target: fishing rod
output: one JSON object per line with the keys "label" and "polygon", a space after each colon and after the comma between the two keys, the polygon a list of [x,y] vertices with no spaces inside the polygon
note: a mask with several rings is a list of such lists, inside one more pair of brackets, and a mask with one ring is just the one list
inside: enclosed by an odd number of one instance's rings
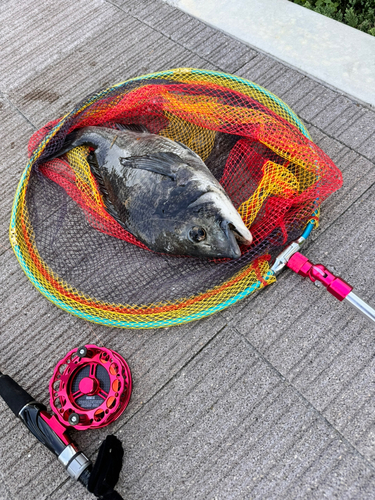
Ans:
{"label": "fishing rod", "polygon": [[[131,385],[130,371],[123,358],[109,349],[88,345],[72,351],[57,365],[50,386],[51,401],[55,400],[55,406],[51,405],[56,413],[50,414],[42,403],[38,402],[12,378],[0,371],[0,395],[11,410],[38,440],[56,456],[71,478],[79,482],[90,492],[102,500],[122,500],[120,494],[114,490],[122,467],[123,451],[121,442],[113,435],[108,435],[101,445],[95,464],[74,444],[68,433],[68,427],[72,426],[79,430],[104,426],[110,423],[121,414],[130,399]],[[115,371],[113,365],[120,366],[121,374],[118,369],[115,374],[117,383],[115,397],[109,387],[103,386],[103,371],[108,363],[107,375]],[[92,411],[101,412],[101,406],[107,407],[106,417],[90,419]],[[58,378],[65,391],[63,397],[54,387]],[[66,406],[59,405],[62,412],[56,409],[57,398]],[[123,386],[122,390],[118,387],[121,382]],[[77,410],[74,412],[71,405]],[[112,386],[116,385],[110,380]]]}

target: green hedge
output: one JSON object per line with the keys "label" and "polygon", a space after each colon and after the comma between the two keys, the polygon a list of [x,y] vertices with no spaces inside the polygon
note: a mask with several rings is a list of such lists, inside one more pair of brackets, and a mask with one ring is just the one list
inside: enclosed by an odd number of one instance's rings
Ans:
{"label": "green hedge", "polygon": [[375,0],[339,0],[335,1],[331,0],[290,0],[297,4],[301,5],[321,14],[325,15],[350,26],[356,28],[369,34],[375,36]]}

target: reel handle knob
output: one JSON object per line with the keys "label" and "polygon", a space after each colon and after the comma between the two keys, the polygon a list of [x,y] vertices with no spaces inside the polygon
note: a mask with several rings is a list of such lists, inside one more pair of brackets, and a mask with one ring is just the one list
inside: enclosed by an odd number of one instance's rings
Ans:
{"label": "reel handle knob", "polygon": [[68,421],[71,426],[75,426],[75,425],[79,424],[79,423],[81,419],[79,414],[77,413],[71,413],[68,418]]}
{"label": "reel handle knob", "polygon": [[82,346],[77,349],[77,356],[79,356],[81,358],[87,357],[88,353],[88,348],[87,350],[86,346]]}

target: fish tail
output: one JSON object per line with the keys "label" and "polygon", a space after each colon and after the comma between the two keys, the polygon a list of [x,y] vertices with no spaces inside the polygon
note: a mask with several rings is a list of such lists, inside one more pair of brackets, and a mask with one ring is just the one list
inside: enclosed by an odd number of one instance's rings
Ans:
{"label": "fish tail", "polygon": [[82,145],[85,141],[80,141],[79,130],[76,130],[67,135],[61,148],[54,152],[41,157],[41,161],[45,162],[49,161],[61,156],[69,151],[75,147]]}

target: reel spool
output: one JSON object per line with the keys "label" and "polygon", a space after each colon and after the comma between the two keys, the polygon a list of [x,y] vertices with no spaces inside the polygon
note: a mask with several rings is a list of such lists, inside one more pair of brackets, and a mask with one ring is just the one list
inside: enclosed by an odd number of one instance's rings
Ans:
{"label": "reel spool", "polygon": [[130,369],[125,360],[117,353],[110,349],[93,345],[87,345],[70,351],[57,365],[49,385],[50,395],[50,405],[60,422],[65,426],[73,426],[78,430],[85,430],[91,428],[100,428],[110,424],[122,414],[129,402],[132,385]]}

